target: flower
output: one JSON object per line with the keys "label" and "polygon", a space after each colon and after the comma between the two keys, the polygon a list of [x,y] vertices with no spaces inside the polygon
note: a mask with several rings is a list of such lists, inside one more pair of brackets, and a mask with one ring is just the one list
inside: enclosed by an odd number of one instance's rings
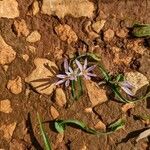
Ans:
{"label": "flower", "polygon": [[96,66],[97,65],[90,66],[92,67],[87,67],[87,59],[85,59],[83,67],[82,65],[77,59],[75,60],[77,65],[80,70],[79,76],[84,76],[84,78],[88,80],[92,78],[90,77],[96,77],[96,75],[92,73],[89,72],[92,71]]}
{"label": "flower", "polygon": [[134,96],[133,90],[134,86],[128,81],[125,80],[125,81],[119,83],[119,85],[122,89],[124,91],[129,95],[132,96]]}
{"label": "flower", "polygon": [[77,80],[77,76],[78,70],[77,68],[74,72],[73,70],[68,64],[67,58],[66,60],[65,58],[64,63],[65,74],[60,74],[56,75],[57,77],[61,79],[60,81],[59,79],[59,81],[55,83],[55,85],[59,85],[65,82],[65,86],[68,87],[70,83],[70,80]]}

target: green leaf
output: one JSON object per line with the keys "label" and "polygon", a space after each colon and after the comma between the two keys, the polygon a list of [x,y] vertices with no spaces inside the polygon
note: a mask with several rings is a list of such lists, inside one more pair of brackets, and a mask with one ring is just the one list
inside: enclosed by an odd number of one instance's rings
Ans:
{"label": "green leaf", "polygon": [[99,69],[103,75],[106,81],[108,82],[112,79],[111,78],[108,73],[100,63],[99,66],[98,64]]}
{"label": "green leaf", "polygon": [[108,128],[111,132],[116,131],[124,127],[125,123],[126,122],[122,119],[120,119],[118,120],[110,125],[109,124]]}
{"label": "green leaf", "polygon": [[132,34],[136,37],[144,37],[148,36],[149,38],[150,34],[150,24],[140,24],[142,25],[139,24],[135,24],[133,27],[133,29]]}
{"label": "green leaf", "polygon": [[42,135],[45,146],[45,150],[52,150],[51,145],[47,136],[44,130],[44,129],[40,116],[38,112],[37,114],[37,118],[39,123],[41,134]]}
{"label": "green leaf", "polygon": [[104,132],[101,132],[96,130],[92,128],[89,128],[84,122],[76,120],[71,119],[69,120],[61,120],[55,121],[55,130],[56,128],[57,132],[62,133],[65,131],[65,127],[68,125],[75,125],[81,129],[82,130],[88,133],[96,135],[105,135],[110,134],[124,127],[125,123],[122,119],[120,119],[114,123],[112,124],[108,127],[108,131]]}
{"label": "green leaf", "polygon": [[87,53],[80,55],[76,57],[75,57],[73,61],[76,59],[80,59],[86,57],[88,57],[93,60],[98,62],[102,59],[100,57],[93,53]]}

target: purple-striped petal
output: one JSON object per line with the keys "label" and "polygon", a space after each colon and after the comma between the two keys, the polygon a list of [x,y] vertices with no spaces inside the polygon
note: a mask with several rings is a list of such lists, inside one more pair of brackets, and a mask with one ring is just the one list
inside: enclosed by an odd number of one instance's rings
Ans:
{"label": "purple-striped petal", "polygon": [[92,71],[96,66],[97,65],[94,65],[86,69],[88,72]]}
{"label": "purple-striped petal", "polygon": [[59,74],[55,76],[57,76],[57,77],[62,79],[66,78],[66,75],[60,74]]}
{"label": "purple-striped petal", "polygon": [[70,66],[69,69],[70,73],[73,73],[73,70]]}
{"label": "purple-striped petal", "polygon": [[64,66],[65,72],[67,72],[69,67],[67,59],[64,59]]}
{"label": "purple-striped petal", "polygon": [[83,69],[81,64],[77,59],[75,60],[77,65],[81,72]]}
{"label": "purple-striped petal", "polygon": [[96,77],[98,75],[91,73],[87,73],[87,75],[92,77]]}
{"label": "purple-striped petal", "polygon": [[65,80],[59,80],[59,81],[55,83],[55,85],[59,85],[65,82]]}
{"label": "purple-striped petal", "polygon": [[65,82],[65,86],[68,87],[70,83],[70,80],[68,80]]}
{"label": "purple-striped petal", "polygon": [[129,95],[132,96],[134,96],[133,92],[129,89],[124,87],[121,87],[124,91],[125,92]]}
{"label": "purple-striped petal", "polygon": [[87,67],[87,59],[85,59],[83,69],[85,70]]}
{"label": "purple-striped petal", "polygon": [[90,80],[91,79],[90,76],[86,75],[84,75],[84,76],[86,80]]}
{"label": "purple-striped petal", "polygon": [[121,81],[121,86],[126,87],[131,89],[135,87],[128,81],[123,81],[122,83]]}

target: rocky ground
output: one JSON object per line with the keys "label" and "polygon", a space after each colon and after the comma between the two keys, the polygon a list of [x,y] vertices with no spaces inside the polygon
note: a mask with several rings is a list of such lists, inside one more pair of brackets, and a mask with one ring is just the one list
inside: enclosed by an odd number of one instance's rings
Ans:
{"label": "rocky ground", "polygon": [[135,119],[135,115],[150,115],[150,104],[149,99],[139,102],[133,106],[126,106],[121,103],[116,102],[113,98],[107,95],[107,90],[102,88],[98,88],[94,81],[89,81],[85,82],[86,92],[78,101],[72,102],[68,97],[67,91],[63,86],[55,87],[56,76],[61,68],[64,58],[73,58],[76,53],[83,54],[87,52],[92,52],[100,56],[105,67],[111,74],[122,73],[127,74],[132,71],[131,76],[135,77],[138,76],[137,87],[143,86],[147,85],[150,79],[150,53],[149,44],[142,38],[133,38],[130,33],[132,25],[136,22],[150,24],[150,19],[149,15],[150,9],[150,1],[148,0],[91,0],[34,0],[0,0],[0,149],[9,150],[25,150],[30,149],[42,150],[44,146],[40,133],[36,114],[38,111],[44,121],[52,121],[55,119],[76,119],[83,120],[91,127],[105,130],[105,126],[121,117],[126,117],[126,127],[108,136],[97,137],[86,133],[80,130],[69,127],[64,134],[59,134],[53,130],[51,124],[44,124],[47,133],[51,139],[53,148],[59,150],[68,150],[66,149],[76,150],[149,150],[150,139],[144,139],[137,143],[134,143],[135,132],[148,126],[150,124],[141,120]]}

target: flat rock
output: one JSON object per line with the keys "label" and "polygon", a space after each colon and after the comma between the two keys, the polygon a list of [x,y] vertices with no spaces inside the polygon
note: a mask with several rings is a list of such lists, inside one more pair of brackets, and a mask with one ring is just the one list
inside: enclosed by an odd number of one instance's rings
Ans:
{"label": "flat rock", "polygon": [[4,17],[5,18],[14,18],[19,17],[18,3],[17,0],[1,0],[0,3],[0,18]]}
{"label": "flat rock", "polygon": [[50,95],[56,87],[55,84],[55,77],[57,69],[58,69],[55,63],[47,59],[41,58],[36,58],[34,61],[35,67],[36,67],[31,73],[28,77],[26,77],[25,81],[31,85],[37,92],[41,94],[45,94]]}
{"label": "flat rock", "polygon": [[37,0],[33,2],[33,7],[32,5],[33,9],[32,7],[33,11],[33,15],[34,15],[38,14],[39,10],[40,10],[38,1]]}
{"label": "flat rock", "polygon": [[11,104],[10,100],[6,99],[7,100],[1,100],[0,103],[0,112],[7,113],[11,113],[12,111]]}
{"label": "flat rock", "polygon": [[74,17],[80,17],[84,16],[90,18],[93,16],[94,6],[95,5],[91,2],[87,0],[62,0],[64,1],[60,0],[43,0],[42,11],[43,14],[54,15],[58,16],[60,18],[64,18],[65,16],[70,14],[71,15]]}
{"label": "flat rock", "polygon": [[57,26],[56,25],[55,30],[57,34],[60,38],[62,41],[67,41],[68,43],[69,44],[73,42],[75,42],[79,39],[78,38],[76,34],[69,25],[65,24],[66,25],[61,25],[61,24]]}
{"label": "flat rock", "polygon": [[6,65],[11,63],[16,57],[16,53],[11,46],[8,45],[4,40],[0,34],[0,65]]}
{"label": "flat rock", "polygon": [[22,80],[20,76],[18,76],[13,80],[9,80],[7,84],[7,88],[14,94],[16,94],[16,95],[21,93],[22,91],[23,85],[22,84]]}
{"label": "flat rock", "polygon": [[94,82],[90,80],[86,80],[85,83],[87,89],[88,95],[93,107],[99,104],[101,104],[107,101],[108,99],[106,93],[107,92],[103,89],[99,88],[97,84]]}
{"label": "flat rock", "polygon": [[55,100],[57,105],[61,107],[63,107],[66,103],[67,101],[65,93],[62,88],[57,88],[55,94]]}
{"label": "flat rock", "polygon": [[145,76],[139,72],[135,71],[133,73],[133,71],[131,72],[126,72],[125,75],[125,79],[131,83],[134,87],[132,91],[133,93],[133,95],[138,95],[142,93],[144,94],[147,90],[147,88],[149,84],[149,82],[146,76]]}
{"label": "flat rock", "polygon": [[4,132],[3,133],[3,137],[8,141],[12,140],[11,139],[17,124],[18,123],[14,122],[10,124],[5,124],[0,127],[0,131]]}
{"label": "flat rock", "polygon": [[36,43],[34,42],[40,41],[41,37],[40,33],[37,31],[33,31],[27,38],[26,40],[31,43]]}

